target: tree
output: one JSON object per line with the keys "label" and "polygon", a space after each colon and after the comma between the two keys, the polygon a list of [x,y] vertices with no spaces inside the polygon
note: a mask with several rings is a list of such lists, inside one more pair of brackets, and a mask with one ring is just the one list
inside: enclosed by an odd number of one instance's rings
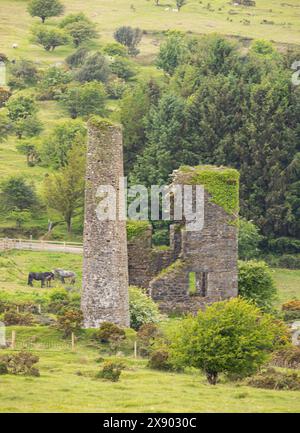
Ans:
{"label": "tree", "polygon": [[38,119],[36,115],[32,115],[25,118],[21,118],[15,121],[12,126],[12,130],[15,132],[16,136],[20,139],[24,137],[33,137],[38,135],[42,132],[43,128],[43,126],[39,119]]}
{"label": "tree", "polygon": [[275,300],[276,300],[277,291],[269,268],[265,262],[252,260],[247,262],[239,261],[239,274],[238,279],[239,295],[244,298],[254,301],[256,305],[266,311],[271,311]]}
{"label": "tree", "polygon": [[21,95],[22,96],[17,96],[13,97],[7,102],[6,106],[8,110],[8,117],[13,121],[17,121],[21,119],[25,119],[36,114],[37,110],[36,104],[33,98],[29,96],[25,96]]}
{"label": "tree", "polygon": [[51,133],[43,142],[39,150],[41,160],[44,165],[53,167],[54,169],[58,169],[67,165],[69,152],[75,145],[83,146],[86,141],[86,136],[87,132],[84,123],[80,120],[59,121],[54,127]]}
{"label": "tree", "polygon": [[135,56],[139,53],[137,46],[140,42],[142,38],[143,33],[141,29],[137,28],[133,28],[129,26],[123,26],[121,27],[120,27],[115,31],[114,36],[115,40],[121,44],[127,47],[128,51],[129,54]]}
{"label": "tree", "polygon": [[156,105],[160,95],[160,89],[156,83],[152,79],[147,83],[138,83],[137,85],[126,92],[121,102],[120,117],[120,121],[124,126],[124,160],[126,173],[128,173],[132,168],[137,158],[142,152],[146,144],[145,119],[150,109],[151,105]]}
{"label": "tree", "polygon": [[37,206],[38,202],[37,196],[35,190],[34,185],[27,182],[23,177],[19,176],[14,176],[16,177],[11,177],[3,182],[1,185],[1,204],[5,210],[20,210],[20,211],[32,209]]}
{"label": "tree", "polygon": [[98,33],[95,29],[95,24],[88,19],[82,12],[77,14],[70,14],[65,17],[60,23],[60,27],[66,30],[66,31],[71,37],[76,48],[81,44],[90,40],[98,37]]}
{"label": "tree", "polygon": [[76,213],[78,211],[82,209],[84,200],[84,191],[85,183],[84,179],[85,167],[85,147],[76,145],[68,152],[68,163],[56,173],[50,175],[45,179],[44,186],[44,195],[47,206],[56,211],[62,216],[67,225],[68,233],[71,233],[72,225],[72,220]]}
{"label": "tree", "polygon": [[38,77],[38,71],[36,65],[31,60],[21,59],[10,65],[10,72],[11,76],[9,83],[10,86],[16,88],[24,88],[36,84]]}
{"label": "tree", "polygon": [[263,237],[260,235],[258,227],[251,221],[248,221],[243,218],[240,218],[239,223],[239,234],[238,238],[239,254],[239,258],[242,260],[247,260],[255,258],[259,253],[259,245]]}
{"label": "tree", "polygon": [[206,308],[205,312],[200,311],[196,317],[191,316],[181,321],[171,340],[171,357],[177,366],[185,367],[189,366],[202,370],[206,376],[209,383],[213,385],[217,383],[219,374],[234,375],[241,377],[250,375],[257,371],[270,357],[271,352],[288,341],[287,330],[284,324],[275,320],[272,316],[263,314],[259,309],[250,302],[239,298],[218,302]]}
{"label": "tree", "polygon": [[184,35],[183,33],[177,31],[173,31],[168,33],[167,39],[161,44],[158,56],[156,62],[157,68],[163,69],[167,74],[172,75],[174,74],[176,67],[183,63],[187,54],[187,47]]}
{"label": "tree", "polygon": [[83,65],[88,55],[89,51],[88,49],[84,47],[80,47],[73,53],[66,58],[66,64],[72,68],[77,68]]}
{"label": "tree", "polygon": [[16,226],[17,228],[21,228],[22,225],[27,222],[30,221],[31,217],[31,215],[30,211],[26,210],[22,210],[14,209],[9,213],[8,217],[16,222]]}
{"label": "tree", "polygon": [[72,79],[71,73],[60,67],[53,66],[44,71],[39,84],[39,88],[40,92],[39,99],[54,99],[58,98],[61,93],[66,89],[66,85],[70,83]]}
{"label": "tree", "polygon": [[67,109],[70,115],[74,119],[80,116],[87,116],[91,114],[95,114],[102,115],[105,113],[105,108],[106,94],[105,89],[102,83],[96,82],[90,82],[77,86],[72,86],[62,95],[61,102],[64,108]]}
{"label": "tree", "polygon": [[33,17],[37,16],[37,17],[41,18],[42,23],[44,23],[46,19],[46,18],[58,16],[63,14],[64,10],[64,7],[62,3],[58,0],[31,0],[30,4],[28,6],[28,10],[29,14]]}
{"label": "tree", "polygon": [[147,145],[137,159],[131,174],[132,181],[141,183],[147,186],[157,184],[162,184],[168,181],[169,174],[180,165],[195,165],[199,161],[197,153],[194,153],[192,148],[187,148],[183,132],[185,125],[185,102],[181,97],[171,94],[167,94],[162,97],[159,103],[158,107],[153,107],[149,112],[146,123],[146,131]]}
{"label": "tree", "polygon": [[56,47],[66,45],[68,44],[70,40],[68,35],[66,34],[64,30],[47,26],[40,25],[35,27],[32,31],[33,37],[33,43],[43,46],[46,51],[54,51]]}
{"label": "tree", "polygon": [[178,10],[180,11],[183,6],[187,4],[187,0],[176,0],[176,5]]}
{"label": "tree", "polygon": [[75,79],[81,82],[98,81],[103,82],[107,82],[111,72],[108,62],[104,56],[101,53],[97,52],[87,57],[84,63],[75,76]]}
{"label": "tree", "polygon": [[136,75],[136,72],[131,62],[126,58],[120,57],[121,56],[116,56],[112,62],[110,64],[110,68],[113,74],[114,73],[118,77],[124,79],[124,80],[128,80],[132,78]]}
{"label": "tree", "polygon": [[40,160],[39,154],[37,148],[36,142],[35,141],[31,139],[32,140],[24,140],[16,146],[18,151],[22,154],[26,156],[27,164],[30,168],[36,165]]}

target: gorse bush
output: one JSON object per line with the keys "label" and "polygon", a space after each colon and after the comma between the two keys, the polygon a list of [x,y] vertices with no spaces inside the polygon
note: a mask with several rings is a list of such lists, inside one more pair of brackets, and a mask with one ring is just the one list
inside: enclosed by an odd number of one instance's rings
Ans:
{"label": "gorse bush", "polygon": [[300,379],[299,374],[295,372],[289,373],[291,372],[279,372],[272,368],[270,368],[265,371],[261,372],[248,380],[248,385],[258,388],[270,389],[275,390],[300,390]]}
{"label": "gorse bush", "polygon": [[97,374],[97,377],[103,379],[115,382],[119,381],[122,369],[120,365],[120,364],[108,361],[104,363],[104,364],[101,371]]}
{"label": "gorse bush", "polygon": [[154,301],[148,296],[143,292],[143,290],[137,287],[131,286],[129,289],[129,301],[130,321],[130,325],[133,329],[138,330],[143,324],[150,323],[154,323],[158,322],[159,318],[159,313],[158,308]]}
{"label": "gorse bush", "polygon": [[143,325],[139,328],[139,329],[137,333],[137,340],[138,344],[139,354],[143,356],[147,356],[151,351],[153,348],[156,339],[162,336],[162,332],[161,331],[156,324],[152,323],[148,323]]}
{"label": "gorse bush", "polygon": [[275,352],[272,357],[271,363],[276,366],[284,368],[287,368],[300,369],[300,347],[290,346]]}
{"label": "gorse bush", "polygon": [[170,361],[170,355],[167,349],[157,349],[151,353],[148,364],[148,367],[152,369],[158,370],[169,371],[174,370],[174,366]]}
{"label": "gorse bush", "polygon": [[2,364],[2,371],[6,372],[5,371],[5,366],[8,374],[20,375],[33,376],[39,376],[39,370],[34,366],[39,362],[39,357],[28,352],[22,351],[15,354],[8,354],[0,357],[0,364]]}
{"label": "gorse bush", "polygon": [[297,299],[286,302],[282,305],[282,310],[285,311],[300,311],[300,300],[295,300]]}
{"label": "gorse bush", "polygon": [[63,333],[64,337],[66,337],[70,336],[73,331],[73,333],[77,333],[80,331],[83,324],[83,315],[81,311],[77,309],[69,309],[67,310],[66,310],[57,317],[57,321],[56,328],[64,332]]}
{"label": "gorse bush", "polygon": [[32,314],[28,313],[20,313],[13,311],[8,311],[4,313],[3,318],[3,322],[4,322],[6,326],[16,325],[23,326],[32,326],[35,322],[34,316]]}
{"label": "gorse bush", "polygon": [[119,340],[123,340],[126,338],[125,331],[121,328],[115,324],[110,322],[102,322],[98,330],[94,333],[94,337],[96,340],[100,340],[101,343],[108,343],[111,341]]}

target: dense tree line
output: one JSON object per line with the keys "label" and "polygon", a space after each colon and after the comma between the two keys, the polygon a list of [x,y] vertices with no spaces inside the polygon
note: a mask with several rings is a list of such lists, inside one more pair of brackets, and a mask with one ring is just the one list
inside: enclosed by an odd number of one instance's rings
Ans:
{"label": "dense tree line", "polygon": [[177,32],[172,32],[161,46],[156,65],[165,72],[165,79],[159,85],[152,82],[140,84],[123,99],[120,116],[125,125],[125,159],[131,180],[148,185],[167,182],[170,172],[184,164],[212,164],[232,166],[241,171],[241,213],[244,217],[257,223],[264,235],[277,237],[282,236],[300,237],[300,89],[292,84],[290,66],[297,53],[290,51],[281,54],[266,41],[255,41],[247,53],[241,51],[237,45],[217,35],[207,36],[201,38],[187,37]]}

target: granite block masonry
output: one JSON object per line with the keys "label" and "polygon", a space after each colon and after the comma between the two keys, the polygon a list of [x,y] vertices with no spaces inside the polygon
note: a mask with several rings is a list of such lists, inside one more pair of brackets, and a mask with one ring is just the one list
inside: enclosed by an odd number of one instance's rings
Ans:
{"label": "granite block masonry", "polygon": [[[89,328],[97,328],[104,321],[112,322],[124,327],[129,327],[128,272],[128,262],[126,228],[126,222],[118,219],[102,221],[97,218],[96,210],[100,199],[96,196],[99,185],[110,185],[119,191],[119,178],[123,176],[123,155],[122,132],[121,126],[115,125],[109,121],[95,117],[88,122],[88,140],[86,178],[85,207],[84,236],[83,287],[81,306],[84,317],[84,327]],[[117,196],[117,209],[119,204]]]}

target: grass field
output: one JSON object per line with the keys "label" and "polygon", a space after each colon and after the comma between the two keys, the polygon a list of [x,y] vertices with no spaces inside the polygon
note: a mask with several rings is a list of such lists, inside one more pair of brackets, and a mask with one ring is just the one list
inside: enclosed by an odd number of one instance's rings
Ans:
{"label": "grass field", "polygon": [[[221,382],[215,387],[207,384],[204,376],[195,370],[189,370],[184,373],[171,373],[154,371],[147,368],[145,359],[134,359],[131,351],[121,358],[126,366],[118,383],[108,382],[94,378],[101,365],[95,361],[99,355],[111,360],[105,348],[99,349],[91,346],[88,331],[83,331],[76,344],[76,351],[72,352],[68,341],[58,348],[50,350],[41,349],[34,352],[40,357],[39,365],[41,377],[37,378],[4,375],[0,377],[0,412],[300,412],[299,400],[300,392],[290,391],[272,391],[252,388],[243,383],[233,383],[221,378]],[[27,287],[27,272],[32,271],[41,271],[61,267],[74,270],[78,274],[77,289],[81,287],[81,275],[82,257],[78,255],[57,253],[12,251],[0,253],[0,290],[13,291],[40,291],[39,283],[35,283],[35,289]],[[300,298],[300,271],[277,269],[272,272],[278,289],[281,302],[295,296]],[[35,338],[40,343],[48,342],[61,344],[63,340],[59,331],[48,327],[7,327],[7,337],[12,329],[16,330],[18,342]],[[174,319],[166,319],[160,326],[165,327],[173,326]]]}
{"label": "grass field", "polygon": [[[247,38],[264,38],[278,42],[299,44],[300,31],[300,6],[298,0],[290,0],[285,3],[280,0],[256,0],[256,7],[235,6],[226,0],[201,1],[189,0],[179,13],[174,12],[175,2],[170,0],[161,0],[159,7],[155,6],[154,0],[149,1],[143,0],[113,0],[84,1],[80,0],[63,0],[66,7],[66,13],[83,11],[96,23],[101,36],[101,41],[111,40],[114,30],[121,25],[139,26],[148,33],[142,44],[142,55],[154,53],[157,49],[157,37],[150,32],[159,32],[171,29],[177,29],[198,34],[216,32],[226,35],[239,36]],[[52,53],[47,53],[40,48],[32,45],[29,40],[30,26],[34,23],[38,22],[38,18],[32,19],[26,11],[27,1],[17,0],[0,0],[0,25],[1,31],[0,50],[15,56],[20,55],[36,59],[57,61],[70,52],[70,47],[60,47]],[[19,43],[19,50],[12,50],[12,43]],[[48,22],[56,22],[55,18]]]}
{"label": "grass field", "polygon": [[[75,271],[78,276],[77,286],[80,288],[82,271],[82,256],[75,254],[56,253],[42,252],[14,251],[0,253],[0,290],[33,290],[27,286],[27,276],[30,271],[35,272],[49,271],[55,268],[63,268]],[[272,272],[275,283],[278,290],[279,305],[288,300],[295,298],[300,299],[300,270],[277,269],[273,269]],[[37,291],[39,287],[39,283],[35,283]]]}
{"label": "grass field", "polygon": [[[35,378],[16,376],[0,376],[0,412],[300,412],[299,400],[300,392],[296,391],[271,391],[252,388],[240,383],[227,383],[223,380],[215,387],[207,384],[204,377],[196,371],[188,371],[184,373],[168,373],[151,370],[146,367],[147,360],[135,359],[130,356],[119,358],[126,366],[118,383],[113,383],[94,378],[101,365],[95,362],[99,354],[99,350],[88,347],[84,342],[79,342],[74,353],[69,350],[61,351],[35,351],[40,357],[39,365],[41,377]],[[34,335],[42,339],[61,339],[56,331],[38,327],[36,328],[17,328],[17,338],[27,338]]]}

